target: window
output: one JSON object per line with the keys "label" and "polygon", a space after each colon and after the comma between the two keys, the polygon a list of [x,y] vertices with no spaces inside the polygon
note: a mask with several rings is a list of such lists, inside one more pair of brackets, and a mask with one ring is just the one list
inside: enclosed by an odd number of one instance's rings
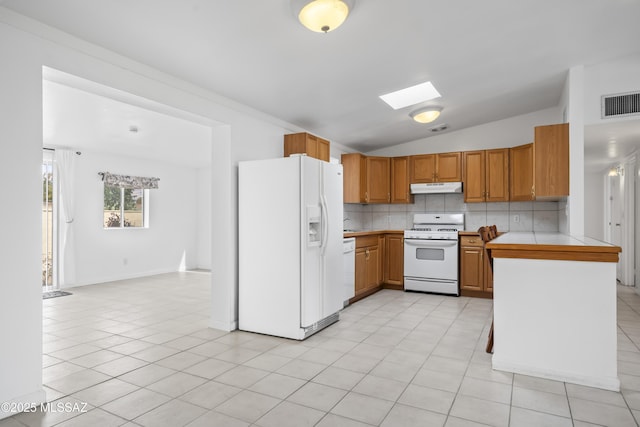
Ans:
{"label": "window", "polygon": [[108,172],[99,172],[98,175],[101,176],[104,187],[103,208],[103,226],[105,229],[120,228],[147,228],[149,215],[148,202],[150,189],[158,189],[158,182],[161,178],[112,174]]}
{"label": "window", "polygon": [[104,228],[144,228],[148,227],[148,204],[149,190],[138,188],[123,188],[104,185],[104,201],[103,220]]}

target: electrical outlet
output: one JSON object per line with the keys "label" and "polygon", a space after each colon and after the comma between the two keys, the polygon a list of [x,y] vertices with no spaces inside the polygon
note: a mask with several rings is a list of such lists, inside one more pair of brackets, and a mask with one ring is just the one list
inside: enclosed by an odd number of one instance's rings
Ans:
{"label": "electrical outlet", "polygon": [[519,223],[520,221],[520,215],[517,214],[513,216],[513,219],[515,223]]}

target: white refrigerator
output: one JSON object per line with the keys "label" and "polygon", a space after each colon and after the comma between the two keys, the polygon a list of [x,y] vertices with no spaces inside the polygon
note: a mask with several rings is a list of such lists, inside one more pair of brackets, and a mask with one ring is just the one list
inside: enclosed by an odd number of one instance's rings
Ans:
{"label": "white refrigerator", "polygon": [[302,155],[282,158],[239,162],[239,307],[239,329],[293,339],[302,340],[338,320],[339,310],[343,308],[343,184],[342,165],[329,163]]}

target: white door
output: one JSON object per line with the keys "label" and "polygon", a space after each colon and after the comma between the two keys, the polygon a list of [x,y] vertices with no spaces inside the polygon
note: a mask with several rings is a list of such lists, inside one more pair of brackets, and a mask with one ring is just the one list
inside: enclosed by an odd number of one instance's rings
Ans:
{"label": "white door", "polygon": [[[610,176],[609,177],[609,210],[608,227],[609,243],[622,247],[623,243],[622,239],[623,219],[624,193],[624,185],[620,175]],[[624,256],[622,253],[616,268],[616,278],[622,282],[622,274],[624,266]]]}

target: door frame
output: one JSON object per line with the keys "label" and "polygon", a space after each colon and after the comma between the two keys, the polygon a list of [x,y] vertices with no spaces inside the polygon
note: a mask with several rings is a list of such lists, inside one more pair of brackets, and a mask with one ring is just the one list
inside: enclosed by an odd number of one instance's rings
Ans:
{"label": "door frame", "polygon": [[[620,270],[617,277],[624,286],[636,286],[636,280],[636,234],[636,199],[635,195],[638,178],[636,171],[636,154],[626,158],[620,163],[610,168],[618,170],[618,176],[610,176],[608,172],[605,176],[605,189],[604,200],[605,206],[604,229],[605,240],[611,242],[613,237],[611,224],[613,212],[611,210],[613,198],[617,196],[622,198],[620,205],[621,212],[620,221],[621,226],[620,239],[620,244],[622,251],[620,255]],[[622,190],[616,194],[612,193],[611,179],[619,179]]]}

